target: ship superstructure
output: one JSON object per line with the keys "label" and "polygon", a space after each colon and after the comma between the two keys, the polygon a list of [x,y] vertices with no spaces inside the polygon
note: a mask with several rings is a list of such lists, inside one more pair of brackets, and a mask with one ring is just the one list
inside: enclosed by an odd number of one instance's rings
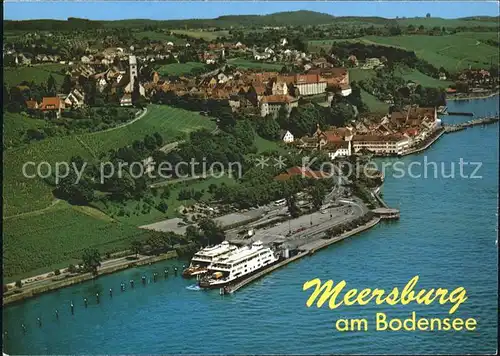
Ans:
{"label": "ship superstructure", "polygon": [[244,278],[257,272],[273,264],[279,260],[279,256],[271,249],[263,245],[261,241],[257,241],[245,247],[236,250],[219,258],[208,267],[208,272],[199,282],[200,287],[205,288],[221,288]]}
{"label": "ship superstructure", "polygon": [[219,258],[225,255],[234,252],[239,248],[237,246],[233,245],[226,241],[223,241],[221,244],[209,247],[206,247],[199,251],[194,255],[192,259],[189,267],[183,271],[183,276],[188,278],[203,274],[207,272],[209,266]]}

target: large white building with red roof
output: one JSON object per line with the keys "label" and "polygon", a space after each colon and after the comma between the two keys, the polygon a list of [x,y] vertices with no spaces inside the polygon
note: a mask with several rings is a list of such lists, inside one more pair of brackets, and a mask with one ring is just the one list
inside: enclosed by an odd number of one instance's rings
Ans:
{"label": "large white building with red roof", "polygon": [[278,115],[279,110],[284,106],[289,114],[293,108],[298,106],[298,98],[293,97],[289,95],[270,95],[266,96],[263,96],[260,102],[260,106],[261,116],[264,117],[270,114]]}

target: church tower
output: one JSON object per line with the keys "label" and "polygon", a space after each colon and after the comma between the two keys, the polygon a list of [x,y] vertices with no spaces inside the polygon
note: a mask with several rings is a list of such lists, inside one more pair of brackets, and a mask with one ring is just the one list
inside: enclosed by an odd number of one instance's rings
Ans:
{"label": "church tower", "polygon": [[133,91],[134,89],[134,87],[135,81],[138,75],[137,68],[137,62],[136,57],[131,55],[130,57],[129,55],[129,62],[130,72],[129,70],[130,78],[130,90]]}

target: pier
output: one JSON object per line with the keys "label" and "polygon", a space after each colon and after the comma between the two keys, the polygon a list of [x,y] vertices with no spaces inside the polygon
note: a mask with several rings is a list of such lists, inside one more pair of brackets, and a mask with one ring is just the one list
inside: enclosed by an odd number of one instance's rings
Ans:
{"label": "pier", "polygon": [[447,115],[460,116],[473,116],[475,115],[471,112],[447,112]]}
{"label": "pier", "polygon": [[233,293],[252,282],[271,272],[305,256],[314,254],[317,251],[327,247],[335,243],[343,240],[349,237],[369,229],[379,223],[381,219],[379,217],[375,217],[367,223],[354,229],[341,234],[338,236],[326,239],[320,239],[301,246],[297,255],[286,259],[271,266],[244,280],[233,285],[225,288],[225,293]]}
{"label": "pier", "polygon": [[381,219],[399,219],[400,217],[400,213],[398,209],[386,208],[377,208],[371,211],[378,217]]}
{"label": "pier", "polygon": [[464,130],[470,127],[481,125],[486,125],[495,123],[499,121],[499,116],[497,115],[498,116],[488,117],[479,118],[471,120],[470,120],[466,122],[458,124],[447,125],[443,125],[444,129],[445,129],[445,133],[450,133]]}

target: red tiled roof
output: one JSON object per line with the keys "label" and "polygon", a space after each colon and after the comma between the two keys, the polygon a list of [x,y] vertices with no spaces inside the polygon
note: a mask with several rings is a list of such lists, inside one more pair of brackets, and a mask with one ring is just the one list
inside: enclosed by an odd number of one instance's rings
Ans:
{"label": "red tiled roof", "polygon": [[281,180],[279,181],[287,180],[294,176],[299,176],[307,178],[319,179],[324,178],[328,176],[328,173],[323,172],[319,171],[314,171],[308,168],[303,168],[298,166],[294,166],[296,167],[289,168],[286,173],[283,173],[275,177],[276,180]]}
{"label": "red tiled roof", "polygon": [[323,132],[323,133],[325,137],[328,142],[338,142],[343,141],[343,140],[342,136],[335,134],[337,133],[327,131],[325,132]]}
{"label": "red tiled roof", "polygon": [[414,128],[411,128],[407,130],[404,132],[410,136],[414,136],[418,135],[418,129]]}
{"label": "red tiled roof", "polygon": [[261,101],[264,103],[288,103],[293,102],[299,100],[289,95],[267,95],[269,96],[264,96]]}
{"label": "red tiled roof", "polygon": [[260,83],[256,84],[258,83],[254,84],[253,83],[253,88],[254,88],[256,93],[259,95],[263,95],[265,92],[266,87],[262,84]]}
{"label": "red tiled roof", "polygon": [[40,107],[41,110],[57,110],[62,107],[62,102],[60,98],[58,97],[43,97]]}

